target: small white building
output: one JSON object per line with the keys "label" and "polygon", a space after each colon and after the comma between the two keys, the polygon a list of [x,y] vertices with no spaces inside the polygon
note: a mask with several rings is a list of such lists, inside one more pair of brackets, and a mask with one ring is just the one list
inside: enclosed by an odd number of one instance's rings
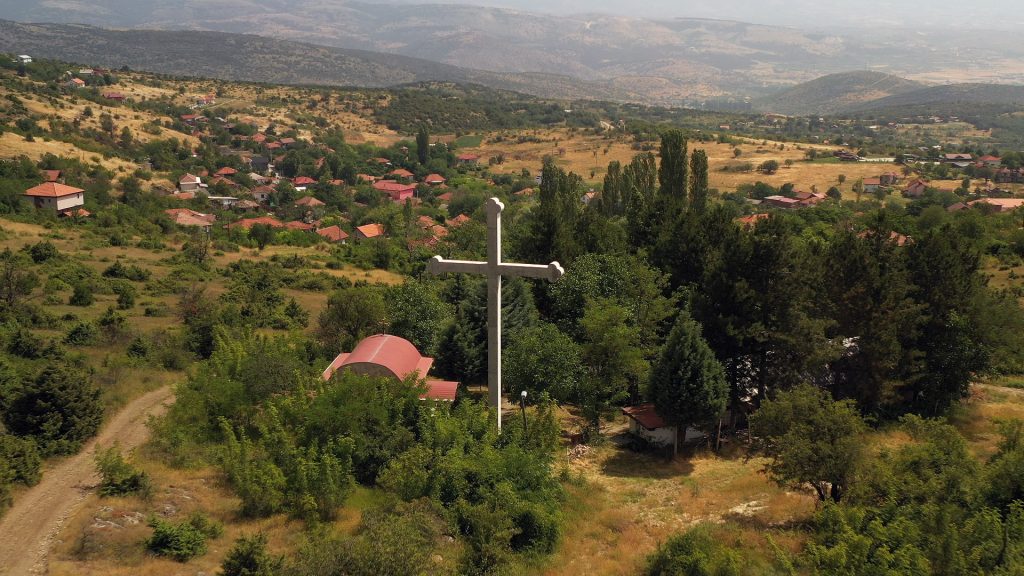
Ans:
{"label": "small white building", "polygon": [[18,55],[17,57],[17,61],[23,64],[29,64],[33,62],[33,60],[31,56],[27,55]]}
{"label": "small white building", "polygon": [[201,188],[202,184],[200,177],[190,174],[186,174],[180,178],[178,183],[178,187],[181,192],[193,192],[197,191]]}
{"label": "small white building", "polygon": [[[657,413],[653,403],[646,403],[640,405],[622,408],[622,413],[630,419],[630,434],[643,439],[652,444],[659,446],[675,446],[677,439],[677,427],[667,424],[663,418]],[[704,432],[688,426],[683,436],[677,440],[683,444],[702,440],[705,436]]]}
{"label": "small white building", "polygon": [[48,182],[26,190],[24,196],[29,197],[37,209],[45,209],[52,210],[58,214],[71,212],[75,209],[84,205],[84,190],[54,182]]}

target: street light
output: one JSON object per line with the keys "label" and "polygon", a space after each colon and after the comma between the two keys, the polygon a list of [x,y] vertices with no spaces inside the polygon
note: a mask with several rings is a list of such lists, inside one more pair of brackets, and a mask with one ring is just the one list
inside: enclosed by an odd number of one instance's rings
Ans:
{"label": "street light", "polygon": [[525,441],[527,430],[527,420],[525,410],[525,405],[527,397],[527,391],[522,389],[520,396],[520,400],[521,410],[523,418],[524,424],[524,441]]}

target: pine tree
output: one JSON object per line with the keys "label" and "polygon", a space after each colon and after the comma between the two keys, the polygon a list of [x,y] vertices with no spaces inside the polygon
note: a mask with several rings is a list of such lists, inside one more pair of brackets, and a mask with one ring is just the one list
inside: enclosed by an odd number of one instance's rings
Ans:
{"label": "pine tree", "polygon": [[429,161],[430,155],[430,139],[429,134],[425,126],[422,126],[417,133],[416,138],[417,154],[418,160],[421,165],[425,165]]}
{"label": "pine tree", "polygon": [[728,395],[728,386],[725,379],[723,368],[702,336],[700,326],[684,311],[679,316],[657,361],[652,368],[648,392],[659,414],[677,428],[676,447],[678,443],[678,433],[690,425],[708,423],[720,417],[726,406]]}

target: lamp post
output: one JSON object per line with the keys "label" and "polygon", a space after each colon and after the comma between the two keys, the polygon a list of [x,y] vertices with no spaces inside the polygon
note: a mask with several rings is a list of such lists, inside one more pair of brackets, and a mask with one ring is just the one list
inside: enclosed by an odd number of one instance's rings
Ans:
{"label": "lamp post", "polygon": [[525,405],[527,397],[527,391],[522,389],[520,396],[520,403],[524,424],[524,434],[523,432],[524,442],[525,442],[527,430],[527,420],[525,410]]}

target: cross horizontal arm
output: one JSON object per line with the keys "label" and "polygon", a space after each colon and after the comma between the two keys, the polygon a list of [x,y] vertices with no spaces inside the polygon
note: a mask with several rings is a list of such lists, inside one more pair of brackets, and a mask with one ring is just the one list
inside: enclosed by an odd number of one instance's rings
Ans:
{"label": "cross horizontal arm", "polygon": [[553,262],[548,265],[538,265],[524,264],[504,263],[499,265],[499,270],[502,275],[513,277],[517,276],[522,277],[546,279],[553,282],[559,279],[565,272],[557,262]]}
{"label": "cross horizontal arm", "polygon": [[437,274],[449,272],[477,274],[486,274],[488,269],[488,263],[484,262],[453,260],[446,260],[439,256],[435,256],[428,261],[427,271],[432,274]]}

